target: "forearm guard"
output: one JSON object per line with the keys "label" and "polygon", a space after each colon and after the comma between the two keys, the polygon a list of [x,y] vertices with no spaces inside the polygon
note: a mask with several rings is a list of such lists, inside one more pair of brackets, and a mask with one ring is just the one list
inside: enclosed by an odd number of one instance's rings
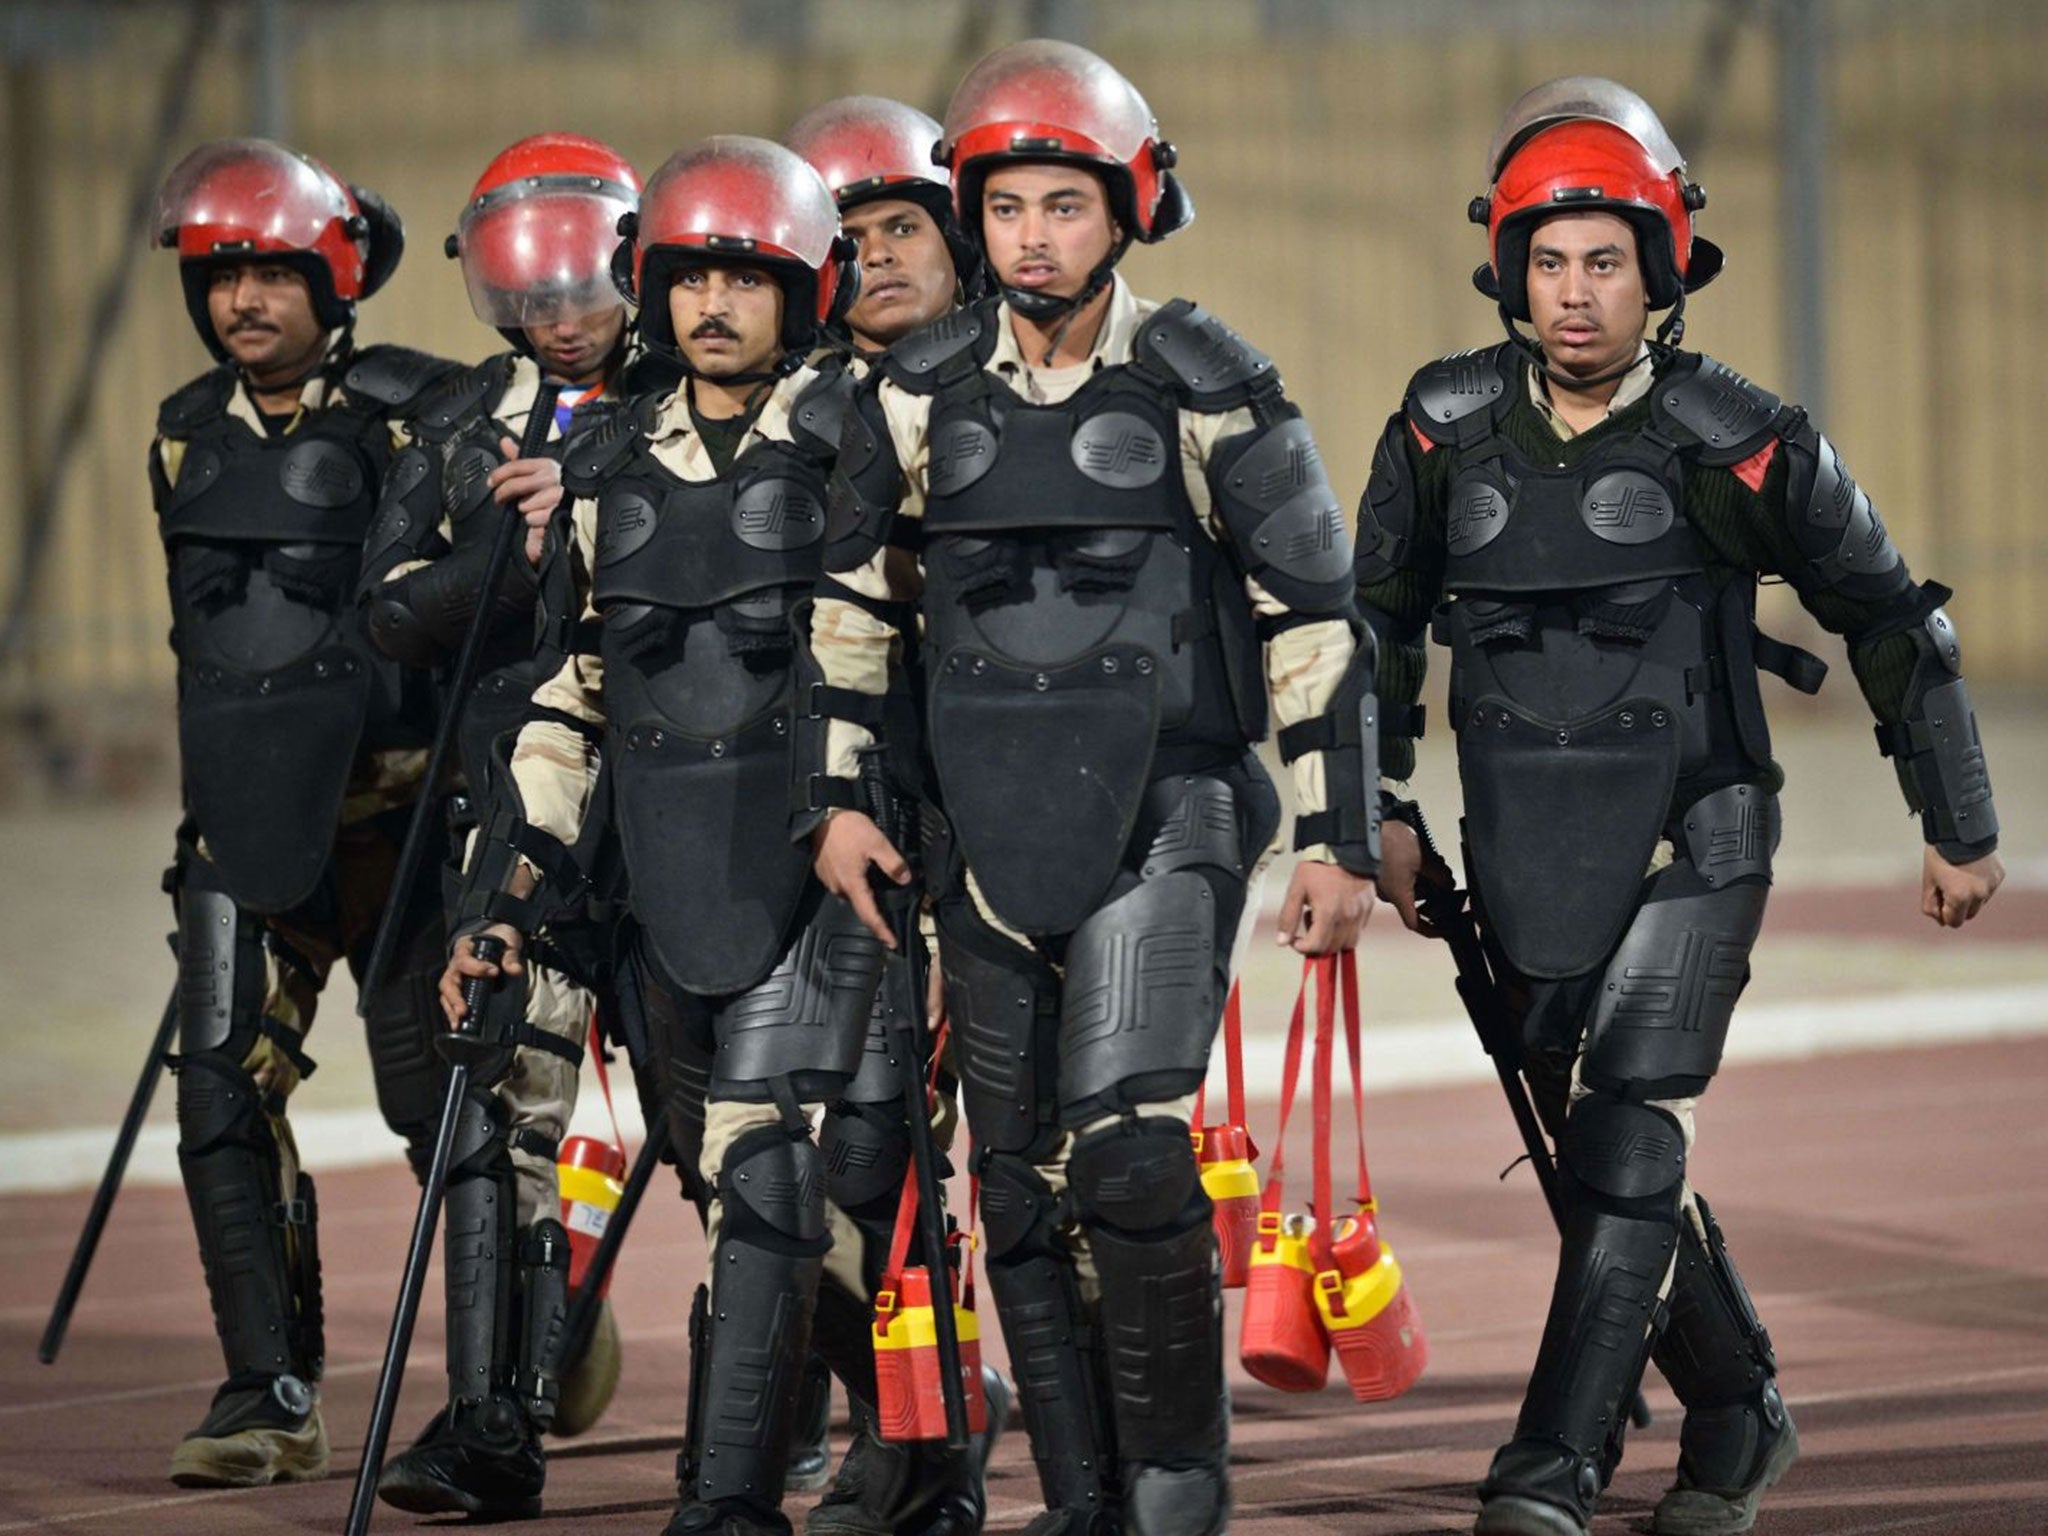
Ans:
{"label": "forearm guard", "polygon": [[1285,727],[1276,736],[1282,761],[1289,765],[1309,752],[1322,751],[1327,809],[1296,816],[1295,849],[1327,843],[1339,864],[1356,875],[1377,876],[1380,847],[1379,710],[1374,686],[1378,648],[1369,629],[1357,629],[1357,648],[1324,713]]}
{"label": "forearm guard", "polygon": [[[498,923],[507,924],[529,939],[553,917],[572,908],[588,889],[588,877],[570,848],[552,835],[525,822],[516,811],[500,807],[479,826],[469,863],[464,873],[450,929],[451,943]],[[522,860],[538,871],[539,881],[532,895],[523,897],[512,894],[513,877]]]}
{"label": "forearm guard", "polygon": [[1960,646],[1953,623],[1943,609],[1935,608],[1909,634],[1916,653],[1897,724],[1881,724],[1875,729],[1881,752],[1900,761],[1913,806],[1921,815],[1925,841],[1951,863],[1965,864],[1996,850],[1998,823],[1979,730],[1960,664]]}
{"label": "forearm guard", "polygon": [[830,773],[830,727],[835,719],[866,728],[879,741],[883,733],[885,697],[829,684],[810,641],[814,602],[807,600],[793,612],[791,623],[796,640],[793,663],[796,684],[794,738],[792,754],[791,838],[798,843],[808,838],[830,810],[857,807],[861,802],[857,780]]}

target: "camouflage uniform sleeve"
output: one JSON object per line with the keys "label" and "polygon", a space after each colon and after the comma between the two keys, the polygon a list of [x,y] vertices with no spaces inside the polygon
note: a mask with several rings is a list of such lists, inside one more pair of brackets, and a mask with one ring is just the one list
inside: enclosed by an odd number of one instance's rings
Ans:
{"label": "camouflage uniform sleeve", "polygon": [[[573,651],[558,671],[537,688],[511,753],[510,770],[526,822],[567,844],[573,843],[580,832],[597,769],[598,745],[605,725],[602,658]],[[573,532],[572,571],[583,620],[596,621],[589,578],[595,542],[596,502],[579,498],[570,514]]]}

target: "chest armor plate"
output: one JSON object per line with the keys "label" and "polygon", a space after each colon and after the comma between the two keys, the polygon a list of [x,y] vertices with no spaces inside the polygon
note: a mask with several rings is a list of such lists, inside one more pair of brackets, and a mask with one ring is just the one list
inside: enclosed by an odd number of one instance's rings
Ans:
{"label": "chest armor plate", "polygon": [[643,452],[633,457],[600,491],[593,597],[603,619],[608,761],[635,912],[674,979],[696,993],[725,994],[750,986],[771,968],[787,943],[807,881],[808,850],[788,839],[794,701],[789,612],[811,589],[822,570],[823,479],[815,462],[789,445],[769,443],[747,449],[728,476],[705,482],[685,482]]}
{"label": "chest armor plate", "polygon": [[1034,934],[1070,931],[1098,903],[1129,837],[1156,751],[1164,743],[1240,749],[1249,735],[1236,704],[1224,646],[1257,654],[1242,586],[1213,540],[1199,527],[1181,474],[1176,401],[1124,369],[1106,369],[1060,406],[1032,406],[987,373],[938,392],[930,417],[928,497],[924,520],[930,735],[941,791],[988,902],[1010,925]]}
{"label": "chest armor plate", "polygon": [[225,416],[193,432],[160,520],[169,558],[180,667],[179,728],[185,799],[225,883],[239,902],[261,912],[285,911],[308,898],[326,864],[348,779],[381,683],[390,682],[362,635],[343,579],[324,600],[319,587],[282,581],[265,560],[345,560],[364,539],[374,506],[385,431],[382,423],[338,412],[317,413],[287,438],[267,439]]}
{"label": "chest armor plate", "polygon": [[1537,464],[1498,438],[1461,457],[1447,495],[1445,588],[1454,593],[1578,592],[1694,572],[1703,568],[1697,540],[1684,516],[1678,455],[1640,435],[1619,434],[1571,469]]}

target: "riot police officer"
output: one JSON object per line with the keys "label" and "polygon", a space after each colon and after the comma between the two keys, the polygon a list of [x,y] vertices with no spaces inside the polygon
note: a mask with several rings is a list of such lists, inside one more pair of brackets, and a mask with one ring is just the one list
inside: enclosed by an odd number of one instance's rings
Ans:
{"label": "riot police officer", "polygon": [[[495,157],[476,182],[450,240],[477,317],[500,331],[512,349],[430,382],[358,368],[358,381],[405,418],[410,440],[390,468],[360,583],[373,640],[406,667],[434,670],[450,664],[483,603],[482,574],[505,505],[520,502],[543,524],[562,442],[615,396],[628,348],[627,311],[610,275],[618,220],[638,206],[638,175],[613,148],[577,134],[545,133],[522,139]],[[538,1513],[546,1471],[539,1435],[553,1425],[564,1362],[555,1358],[566,1302],[567,1236],[557,1217],[556,1153],[572,1112],[591,1003],[589,965],[566,960],[563,914],[545,960],[526,969],[523,1025],[506,1074],[495,1085],[476,1082],[460,1123],[446,1195],[447,1366],[451,1397],[413,1446],[382,1469],[379,1497],[406,1510],[506,1517]],[[458,739],[468,799],[488,803],[497,742],[519,726],[534,688],[561,665],[555,645],[536,646],[537,558],[515,559],[491,603],[478,682],[463,701]],[[515,456],[544,378],[556,386],[550,463],[527,465]],[[603,1375],[616,1379],[616,1333],[605,1327],[596,1341]]]}
{"label": "riot police officer", "polygon": [[[1710,1209],[1686,1178],[1696,1103],[1716,1071],[1769,893],[1782,775],[1772,758],[1758,672],[1812,692],[1825,667],[1755,629],[1757,580],[1782,576],[1821,625],[1840,635],[1925,837],[1923,909],[1950,927],[1970,919],[2001,883],[1997,823],[1944,586],[1913,580],[1868,497],[1808,415],[1711,358],[1678,349],[1684,300],[1717,273],[1722,254],[1692,228],[1705,199],[1651,108],[1615,82],[1581,76],[1536,87],[1513,106],[1488,155],[1489,192],[1472,204],[1492,247],[1478,286],[1497,301],[1511,340],[1423,367],[1383,435],[1360,514],[1359,599],[1379,638],[1389,775],[1407,777],[1428,624],[1451,649],[1450,709],[1464,791],[1467,860],[1493,956],[1522,1018],[1526,1071],[1557,1151],[1564,1228],[1552,1304],[1516,1428],[1482,1485],[1481,1536],[1578,1536],[1620,1457],[1627,1411],[1646,1361],[1653,1357],[1685,1407],[1678,1476],[1652,1518],[1662,1536],[1714,1536],[1750,1529],[1761,1493],[1793,1463],[1799,1441],[1776,1383],[1776,1358]],[[1385,887],[1407,916],[1418,855],[1413,834],[1390,827]],[[1670,312],[1649,340],[1647,316]]]}
{"label": "riot police officer", "polygon": [[[781,1504],[795,1398],[822,1274],[832,1263],[846,1292],[860,1295],[859,1239],[829,1203],[808,1111],[842,1091],[858,1066],[882,952],[844,903],[819,889],[785,831],[795,694],[789,614],[819,574],[825,474],[835,447],[806,424],[838,418],[845,380],[825,381],[803,361],[856,282],[829,190],[801,158],[768,141],[725,135],[673,156],[648,184],[630,252],[645,344],[668,357],[683,381],[574,445],[565,463],[581,624],[563,669],[538,689],[509,761],[517,820],[494,817],[470,866],[471,891],[546,899],[546,843],[574,841],[595,808],[589,777],[601,746],[605,780],[598,797],[622,844],[637,935],[631,962],[647,993],[649,1044],[673,1143],[710,1184],[711,1291],[693,1345],[690,1427],[670,1534],[787,1532]],[[442,985],[453,1017],[462,976],[497,973],[464,942]],[[858,1360],[833,1360],[842,1377],[858,1376]],[[497,925],[516,957],[520,933]]]}
{"label": "riot police officer", "polygon": [[880,714],[848,703],[884,691],[896,652],[888,604],[915,603],[923,621],[923,707],[943,824],[925,851],[988,1236],[988,1270],[1047,1504],[1033,1536],[1112,1530],[1206,1536],[1228,1522],[1227,1419],[1216,1246],[1186,1124],[1220,1014],[1228,955],[1252,868],[1278,827],[1278,796],[1249,750],[1277,716],[1299,799],[1298,864],[1282,908],[1282,941],[1318,953],[1355,944],[1376,867],[1369,648],[1350,620],[1350,539],[1310,435],[1268,360],[1197,305],[1141,303],[1114,270],[1131,243],[1163,240],[1193,211],[1144,99],[1112,66],[1084,49],[1037,40],[993,52],[957,88],[942,131],[960,217],[1000,292],[899,341],[854,401],[834,473],[827,565],[809,636],[824,708],[806,724],[811,771],[798,831],[813,833],[820,877],[875,923],[868,868],[900,878],[902,858],[855,804],[848,777]]}
{"label": "riot police officer", "polygon": [[[953,310],[978,281],[979,256],[958,229],[949,177],[931,158],[941,136],[940,124],[915,108],[880,96],[850,96],[823,103],[791,126],[783,141],[816,169],[834,194],[844,231],[856,248],[861,276],[858,295],[840,323],[851,347],[843,362],[828,356],[817,363],[822,372],[840,366],[856,380],[867,377],[890,345]],[[1011,1389],[994,1367],[983,1367],[988,1426],[967,1455],[944,1458],[942,1471],[930,1450],[881,1441],[873,1401],[849,1385],[854,1440],[833,1487],[807,1518],[807,1531],[838,1536],[947,1536],[979,1529],[984,1515],[983,1472],[1007,1418]],[[877,1008],[860,1072],[828,1107],[820,1136],[831,1198],[861,1232],[864,1288],[859,1299],[822,1291],[817,1330],[867,1328],[867,1305],[880,1279],[911,1154],[884,1011]],[[957,1067],[943,1064],[936,1078],[935,1134],[948,1143],[957,1122]],[[838,423],[813,428],[837,438]],[[907,963],[904,957],[889,956],[887,968]]]}
{"label": "riot police officer", "polygon": [[[432,380],[451,365],[417,352],[352,344],[356,305],[387,280],[402,251],[402,227],[388,206],[311,159],[263,140],[202,145],[170,173],[154,221],[159,243],[178,252],[187,310],[217,366],[164,401],[150,458],[151,483],[167,555],[178,682],[183,821],[172,879],[179,926],[178,1154],[228,1373],[203,1421],[173,1452],[170,1476],[182,1486],[240,1486],[324,1476],[329,1458],[316,1395],[324,1351],[314,1182],[300,1165],[285,1111],[291,1092],[314,1065],[303,1047],[321,988],[337,959],[359,968],[391,881],[409,804],[417,794],[431,712],[368,643],[352,601],[354,575],[395,437],[387,404],[357,382],[356,370]],[[392,974],[365,1011],[380,1108],[420,1169],[436,1129],[438,1067],[429,1043],[441,930],[437,902],[423,901]]]}

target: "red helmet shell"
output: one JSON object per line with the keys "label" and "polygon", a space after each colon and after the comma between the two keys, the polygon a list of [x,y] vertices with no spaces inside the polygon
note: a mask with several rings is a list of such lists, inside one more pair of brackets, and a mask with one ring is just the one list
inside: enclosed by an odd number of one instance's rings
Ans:
{"label": "red helmet shell", "polygon": [[1531,232],[1546,219],[1572,213],[1615,213],[1632,226],[1652,309],[1665,309],[1708,282],[1720,268],[1720,249],[1694,237],[1691,218],[1707,197],[1690,179],[1654,116],[1642,105],[1649,127],[1630,128],[1604,117],[1554,117],[1520,133],[1507,147],[1483,206],[1495,289],[1512,317],[1528,319],[1528,259]]}
{"label": "red helmet shell", "polygon": [[766,139],[720,134],[672,157],[651,177],[643,196],[634,234],[634,287],[640,298],[642,334],[658,345],[674,346],[666,294],[678,266],[722,261],[761,265],[776,275],[784,290],[784,343],[792,351],[809,346],[821,326],[834,317],[854,286],[834,198],[821,175],[794,151]]}
{"label": "red helmet shell", "polygon": [[975,65],[956,91],[946,113],[939,159],[951,170],[961,223],[971,234],[979,231],[982,188],[988,172],[1003,163],[1062,162],[1084,165],[1103,177],[1115,217],[1134,238],[1150,244],[1187,223],[1189,208],[1167,172],[1176,159],[1172,147],[1159,139],[1156,121],[1144,98],[1120,72],[1093,52],[1068,43],[1037,38],[995,50]]}
{"label": "red helmet shell", "polygon": [[347,304],[362,296],[368,233],[350,189],[321,162],[262,139],[229,139],[210,142],[193,151],[172,170],[158,196],[154,222],[156,244],[176,249],[182,262],[269,255],[311,255],[326,266],[334,297]]}
{"label": "red helmet shell", "polygon": [[904,197],[938,208],[951,207],[951,178],[932,158],[943,134],[939,122],[903,103],[876,96],[848,96],[825,103],[805,115],[786,133],[784,143],[819,172],[842,211],[878,197]]}
{"label": "red helmet shell", "polygon": [[641,184],[630,164],[611,147],[577,134],[547,133],[520,140],[495,158],[477,181],[449,244],[450,254],[459,257],[473,308],[480,319],[512,335],[522,327],[613,308],[621,299],[609,275],[621,217],[636,208]]}

